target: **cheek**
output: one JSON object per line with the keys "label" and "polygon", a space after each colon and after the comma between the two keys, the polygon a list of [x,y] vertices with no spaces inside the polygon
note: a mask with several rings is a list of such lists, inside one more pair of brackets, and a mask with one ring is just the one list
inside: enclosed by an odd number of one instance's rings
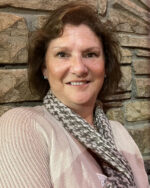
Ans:
{"label": "cheek", "polygon": [[64,75],[65,77],[66,70],[65,66],[64,66],[61,64],[58,65],[57,63],[53,64],[52,64],[47,67],[48,75],[50,80],[55,80],[53,79],[58,80],[63,79]]}
{"label": "cheek", "polygon": [[105,73],[105,69],[104,65],[100,65],[102,66],[98,65],[96,67],[96,65],[91,68],[91,69],[94,75],[98,77],[102,77],[100,78],[104,77]]}

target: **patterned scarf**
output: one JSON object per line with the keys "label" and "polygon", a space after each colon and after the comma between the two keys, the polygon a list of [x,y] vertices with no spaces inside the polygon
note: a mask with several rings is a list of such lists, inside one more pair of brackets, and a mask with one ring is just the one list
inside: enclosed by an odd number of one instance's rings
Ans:
{"label": "patterned scarf", "polygon": [[88,122],[83,119],[69,108],[62,103],[53,95],[50,90],[45,97],[43,102],[46,108],[58,121],[62,122],[64,128],[81,143],[87,148],[93,152],[97,155],[101,162],[101,167],[104,173],[108,178],[106,179],[105,186],[107,188],[124,188],[135,187],[133,175],[130,167],[128,163],[124,157],[119,153],[115,145],[115,144],[110,124],[103,111],[99,106],[96,107],[94,117],[94,124],[95,128],[91,126]]}

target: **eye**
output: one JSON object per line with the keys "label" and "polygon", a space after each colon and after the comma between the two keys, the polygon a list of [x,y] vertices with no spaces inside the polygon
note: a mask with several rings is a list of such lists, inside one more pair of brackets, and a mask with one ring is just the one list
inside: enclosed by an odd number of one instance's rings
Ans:
{"label": "eye", "polygon": [[86,58],[91,58],[98,57],[100,55],[96,52],[87,52],[82,56]]}
{"label": "eye", "polygon": [[68,53],[61,51],[63,52],[59,52],[55,55],[61,58],[69,57],[69,54]]}

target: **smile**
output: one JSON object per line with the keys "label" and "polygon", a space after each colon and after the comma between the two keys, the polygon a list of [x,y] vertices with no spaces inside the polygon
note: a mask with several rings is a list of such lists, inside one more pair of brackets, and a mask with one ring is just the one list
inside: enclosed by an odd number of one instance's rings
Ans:
{"label": "smile", "polygon": [[89,81],[81,81],[83,82],[79,81],[81,82],[69,82],[68,84],[75,86],[78,86],[83,85],[89,83]]}

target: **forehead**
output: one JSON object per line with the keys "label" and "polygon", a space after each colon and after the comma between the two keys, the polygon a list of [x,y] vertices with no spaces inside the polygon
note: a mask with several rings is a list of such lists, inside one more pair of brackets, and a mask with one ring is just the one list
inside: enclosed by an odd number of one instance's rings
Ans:
{"label": "forehead", "polygon": [[67,45],[71,44],[73,45],[82,44],[82,46],[87,45],[94,45],[101,46],[101,41],[91,29],[91,28],[86,25],[82,24],[78,26],[75,26],[70,24],[66,24],[63,29],[63,31],[62,35],[57,38],[52,40],[50,43],[51,46],[59,45],[60,46],[65,44]]}
{"label": "forehead", "polygon": [[65,24],[63,28],[63,32],[61,36],[59,37],[73,34],[80,33],[86,33],[91,35],[91,34],[95,36],[96,38],[97,36],[96,35],[89,26],[85,25],[86,24],[81,24],[76,26],[76,25],[69,24]]}

